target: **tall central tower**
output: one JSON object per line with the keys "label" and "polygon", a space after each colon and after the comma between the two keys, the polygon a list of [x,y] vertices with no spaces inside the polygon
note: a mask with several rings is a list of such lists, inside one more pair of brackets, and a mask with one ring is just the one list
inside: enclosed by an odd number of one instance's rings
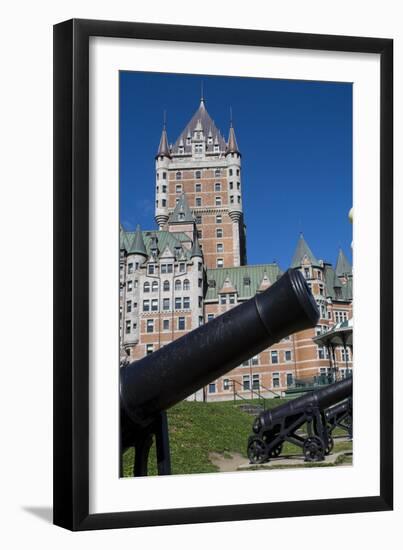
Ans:
{"label": "tall central tower", "polygon": [[156,157],[156,198],[155,219],[161,230],[169,230],[169,220],[183,193],[195,219],[206,268],[232,267],[246,264],[245,229],[243,215],[241,177],[241,154],[238,147],[232,122],[227,143],[207,111],[203,97],[199,107],[177,139],[174,145],[169,145],[165,123],[163,128],[159,147]]}

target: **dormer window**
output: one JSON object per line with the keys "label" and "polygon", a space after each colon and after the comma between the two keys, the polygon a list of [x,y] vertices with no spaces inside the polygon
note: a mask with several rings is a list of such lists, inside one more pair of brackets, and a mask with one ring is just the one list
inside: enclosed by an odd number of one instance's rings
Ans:
{"label": "dormer window", "polygon": [[179,221],[183,221],[185,218],[185,214],[182,212],[180,212],[178,216]]}
{"label": "dormer window", "polygon": [[214,152],[219,152],[219,145],[214,145]]}

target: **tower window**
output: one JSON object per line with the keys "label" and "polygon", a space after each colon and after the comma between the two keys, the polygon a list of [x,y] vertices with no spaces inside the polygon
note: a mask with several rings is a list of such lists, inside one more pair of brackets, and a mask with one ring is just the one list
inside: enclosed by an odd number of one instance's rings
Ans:
{"label": "tower window", "polygon": [[238,180],[237,185],[237,190],[240,190],[240,183]]}
{"label": "tower window", "polygon": [[215,190],[216,192],[220,192],[221,190],[221,183],[217,182],[216,184],[215,182]]}
{"label": "tower window", "polygon": [[238,168],[236,171],[236,175],[239,176],[240,175],[240,171]]}
{"label": "tower window", "polygon": [[234,197],[232,194],[230,197],[230,203],[233,204],[234,202]]}
{"label": "tower window", "polygon": [[229,184],[230,190],[234,189],[233,188],[233,184],[232,180]]}
{"label": "tower window", "polygon": [[214,152],[219,152],[219,145],[215,144],[214,147]]}
{"label": "tower window", "polygon": [[167,173],[165,172],[164,171],[162,175],[164,180],[168,179],[167,178]]}
{"label": "tower window", "polygon": [[167,191],[167,186],[166,185],[162,185],[162,193],[166,193]]}
{"label": "tower window", "polygon": [[231,169],[229,169],[229,176],[232,176],[233,174],[233,170]]}
{"label": "tower window", "polygon": [[199,170],[195,172],[195,179],[201,179],[201,170],[200,172]]}
{"label": "tower window", "polygon": [[218,197],[215,197],[215,205],[217,206],[221,206],[222,204],[222,200],[220,196],[216,196]]}
{"label": "tower window", "polygon": [[239,205],[241,201],[240,198],[240,197],[238,194],[237,201]]}
{"label": "tower window", "polygon": [[126,310],[129,314],[132,310],[132,303],[131,301],[127,301],[127,305]]}
{"label": "tower window", "polygon": [[161,202],[162,207],[166,207],[166,199],[162,199]]}
{"label": "tower window", "polygon": [[198,230],[197,233],[197,235],[198,239],[202,239],[202,230]]}

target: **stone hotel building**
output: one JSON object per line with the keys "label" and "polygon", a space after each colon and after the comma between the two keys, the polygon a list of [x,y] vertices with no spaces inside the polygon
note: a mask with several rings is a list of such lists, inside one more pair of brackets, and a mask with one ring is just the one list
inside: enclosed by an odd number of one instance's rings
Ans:
{"label": "stone hotel building", "polygon": [[[227,141],[220,133],[201,99],[199,107],[174,144],[169,145],[167,131],[164,125],[155,162],[155,221],[159,229],[127,231],[121,226],[120,237],[120,334],[122,362],[138,360],[267,288],[281,276],[282,271],[276,263],[247,265],[245,224],[242,197],[243,181],[241,157],[232,122]],[[336,371],[338,377],[344,376],[346,369],[352,369],[352,349],[336,348],[330,358],[327,349],[319,347],[311,340],[314,336],[352,317],[352,267],[341,249],[335,267],[326,261],[317,259],[301,233],[290,266],[302,271],[320,308],[320,321],[316,328],[300,332],[272,346],[212,383],[196,395],[196,399],[219,400],[233,398],[234,392],[245,397],[260,394],[266,397],[278,395],[297,381]]]}

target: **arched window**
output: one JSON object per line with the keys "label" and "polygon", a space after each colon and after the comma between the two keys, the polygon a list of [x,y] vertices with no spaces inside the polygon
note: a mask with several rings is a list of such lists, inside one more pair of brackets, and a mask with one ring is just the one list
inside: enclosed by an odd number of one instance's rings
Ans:
{"label": "arched window", "polygon": [[186,278],[183,282],[183,290],[190,290],[190,281],[187,279]]}
{"label": "arched window", "polygon": [[181,289],[181,282],[178,278],[175,282],[175,291],[180,291]]}
{"label": "arched window", "polygon": [[170,289],[170,284],[168,280],[165,280],[163,284],[163,290],[165,291],[169,291]]}
{"label": "arched window", "polygon": [[176,173],[176,180],[181,180],[182,178],[182,172],[178,171]]}
{"label": "arched window", "polygon": [[153,281],[152,284],[152,292],[154,292],[158,291],[158,283],[157,281]]}
{"label": "arched window", "polygon": [[146,281],[143,286],[143,292],[146,293],[150,292],[150,283]]}

